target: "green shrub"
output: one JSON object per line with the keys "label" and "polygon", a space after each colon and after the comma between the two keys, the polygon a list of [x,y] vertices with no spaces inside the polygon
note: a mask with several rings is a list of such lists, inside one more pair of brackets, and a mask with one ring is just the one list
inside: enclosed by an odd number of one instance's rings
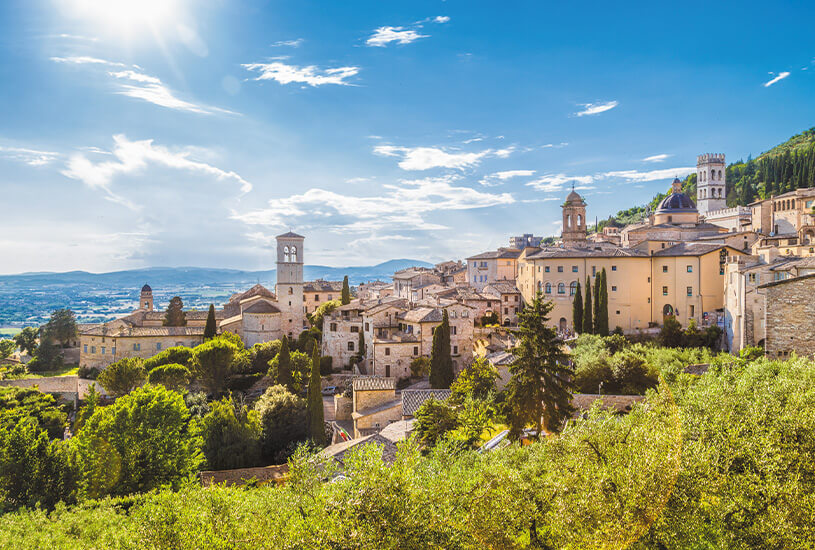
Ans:
{"label": "green shrub", "polygon": [[333,370],[333,358],[330,356],[322,356],[320,359],[320,375],[325,376],[332,374]]}
{"label": "green shrub", "polygon": [[206,459],[208,469],[215,470],[231,469],[258,466],[260,462],[260,443],[261,429],[258,411],[248,409],[244,404],[239,404],[228,398],[211,403],[209,412],[196,424],[196,428],[202,439],[202,449]]}
{"label": "green shrub", "polygon": [[162,351],[150,358],[144,360],[144,368],[149,372],[160,366],[172,364],[179,364],[188,368],[190,367],[193,354],[192,348],[181,346],[175,346]]}
{"label": "green shrub", "polygon": [[189,370],[186,366],[179,364],[167,364],[155,368],[149,372],[148,378],[148,382],[152,384],[160,384],[171,390],[176,390],[188,384],[191,378],[191,374]]}
{"label": "green shrub", "polygon": [[285,462],[293,444],[305,441],[309,438],[309,432],[307,404],[304,399],[290,392],[282,385],[269,387],[255,404],[255,409],[259,414],[262,428],[261,449],[264,459],[269,462],[278,463]]}

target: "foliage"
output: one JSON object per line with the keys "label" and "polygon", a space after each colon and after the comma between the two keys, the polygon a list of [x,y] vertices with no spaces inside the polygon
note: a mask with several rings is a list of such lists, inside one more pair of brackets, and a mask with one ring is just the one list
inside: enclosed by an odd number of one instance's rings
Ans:
{"label": "foliage", "polygon": [[282,385],[269,387],[255,404],[255,410],[259,413],[262,428],[261,445],[261,451],[265,460],[279,463],[281,457],[284,461],[287,457],[281,456],[291,444],[307,440],[309,436],[308,413],[306,401],[290,392]]}
{"label": "foliage", "polygon": [[3,508],[34,507],[38,506],[51,509],[60,501],[69,501],[73,498],[75,478],[67,448],[58,440],[50,440],[48,434],[33,417],[22,417],[15,425],[0,425],[0,512]]}
{"label": "foliage", "polygon": [[202,392],[190,392],[185,394],[184,395],[184,401],[192,419],[201,418],[207,414],[210,410],[210,405],[207,399],[206,393]]}
{"label": "foliage", "polygon": [[76,448],[79,473],[79,494],[84,498],[96,498],[108,495],[122,495],[147,491],[164,486],[178,487],[187,477],[196,471],[202,459],[200,451],[200,439],[189,431],[190,414],[181,395],[160,386],[144,386],[119,399],[112,405],[97,409],[70,443]]}
{"label": "foliage", "polygon": [[415,358],[411,361],[410,366],[411,376],[418,378],[423,377],[428,375],[430,371],[430,359],[424,356],[420,356]]}
{"label": "foliage", "polygon": [[90,384],[88,391],[85,397],[83,406],[79,410],[76,417],[73,428],[73,432],[78,432],[101,405],[101,395],[97,390],[95,384]]}
{"label": "foliage", "polygon": [[53,342],[52,338],[44,331],[43,332],[40,343],[36,349],[34,358],[27,363],[27,367],[30,372],[41,372],[60,368],[63,364],[63,358],[59,346]]}
{"label": "foliage", "polygon": [[217,339],[225,341],[230,343],[240,350],[245,349],[245,345],[242,339],[238,334],[226,331],[218,335]]}
{"label": "foliage", "polygon": [[499,325],[499,318],[496,312],[492,311],[482,316],[481,321],[481,326]]}
{"label": "foliage", "polygon": [[280,350],[276,357],[270,363],[269,376],[275,379],[277,383],[292,391],[294,384],[288,338],[285,334],[281,340],[281,345]]}
{"label": "foliage", "polygon": [[205,341],[211,339],[215,337],[217,333],[217,327],[215,313],[215,309],[214,304],[210,304],[206,321],[203,337]]}
{"label": "foliage", "polygon": [[186,366],[178,364],[167,364],[156,368],[149,372],[148,378],[148,382],[152,384],[160,384],[169,389],[176,390],[188,384],[192,376],[190,371]]}
{"label": "foliage", "polygon": [[429,379],[431,387],[436,389],[449,388],[454,379],[454,374],[451,354],[450,333],[450,327],[447,311],[445,308],[443,315],[441,324],[435,328],[433,335],[430,370],[429,375]]}
{"label": "foliage", "polygon": [[320,376],[326,376],[332,374],[333,370],[333,358],[330,356],[324,356],[320,358]]}
{"label": "foliage", "polygon": [[681,325],[675,316],[666,316],[663,322],[663,326],[660,330],[659,337],[659,341],[663,346],[676,348],[681,347],[684,340]]}
{"label": "foliage", "polygon": [[17,346],[23,352],[31,356],[34,356],[37,346],[37,342],[39,335],[39,329],[32,327],[25,327],[16,335],[15,335],[13,339]]}
{"label": "foliage", "polygon": [[5,339],[0,339],[0,359],[4,359],[10,356],[17,348],[17,344],[11,339],[7,339],[3,338]]}
{"label": "foliage", "polygon": [[69,309],[59,309],[52,313],[49,321],[42,329],[42,333],[60,344],[65,348],[71,340],[76,338],[77,334],[77,326],[75,314]]}
{"label": "foliage", "polygon": [[143,365],[148,372],[160,366],[171,364],[178,364],[183,365],[189,368],[192,364],[193,354],[193,349],[185,346],[175,346],[166,349],[149,358],[144,360]]}
{"label": "foliage", "polygon": [[599,279],[599,283],[597,284],[598,302],[597,308],[598,314],[595,319],[596,333],[602,336],[608,336],[609,332],[608,298],[607,277],[606,269],[603,268],[600,273]]}
{"label": "foliage", "polygon": [[309,318],[312,326],[317,328],[321,331],[323,331],[323,322],[325,317],[342,305],[341,300],[329,300],[319,305]]}
{"label": "foliage", "polygon": [[509,367],[511,377],[506,387],[507,395],[508,415],[512,425],[513,436],[518,437],[523,429],[530,424],[535,425],[538,435],[542,434],[543,428],[555,432],[560,430],[565,419],[571,415],[571,377],[573,373],[562,349],[562,343],[554,329],[550,327],[548,315],[553,307],[552,302],[544,300],[539,291],[531,303],[519,313],[518,345],[513,352],[517,360]]}
{"label": "foliage", "polygon": [[311,354],[316,343],[316,340],[309,331],[302,331],[298,336],[296,344],[293,347],[294,350],[300,351],[309,355]]}
{"label": "foliage", "polygon": [[325,430],[323,401],[321,391],[320,364],[320,356],[318,347],[314,346],[311,362],[311,371],[309,379],[308,392],[308,415],[311,439],[317,445],[325,445]]}
{"label": "foliage", "polygon": [[276,357],[281,348],[282,343],[279,338],[278,340],[254,344],[249,350],[250,365],[251,373],[266,373],[269,369],[269,362]]}
{"label": "foliage", "polygon": [[[300,351],[294,351],[289,354],[288,371],[291,382],[287,387],[294,392],[300,392],[306,385],[310,376],[311,366],[311,360],[308,355]],[[277,372],[277,384],[283,384],[280,376],[281,368],[281,357],[284,355],[282,351],[277,357],[270,362],[269,376],[273,377]]]}
{"label": "foliage", "polygon": [[478,399],[485,399],[496,390],[496,382],[499,376],[497,369],[485,359],[481,357],[476,357],[471,364],[461,371],[453,383],[450,388],[452,392],[452,401],[456,403],[461,403],[468,396]]}
{"label": "foliage", "polygon": [[194,375],[200,379],[204,387],[210,394],[218,396],[222,393],[228,378],[235,370],[235,360],[242,350],[229,340],[219,337],[202,344],[193,349],[192,368]]}
{"label": "foliage", "polygon": [[593,334],[594,332],[593,312],[592,295],[592,289],[589,276],[586,277],[585,300],[583,308],[582,331],[583,334]]}
{"label": "foliage", "polygon": [[46,430],[50,439],[62,438],[67,419],[67,415],[57,403],[52,395],[39,392],[36,388],[0,387],[0,428],[11,428],[24,418],[30,417],[36,420],[40,428]]}
{"label": "foliage", "polygon": [[179,296],[175,296],[170,301],[166,310],[163,322],[163,326],[186,326],[187,322],[185,313],[183,310],[183,301]]}
{"label": "foliage", "polygon": [[700,348],[704,347],[713,350],[718,349],[722,332],[720,328],[716,326],[709,326],[703,331],[698,329],[696,321],[692,318],[685,332],[683,331],[680,323],[673,315],[665,318],[663,326],[660,331],[658,340],[664,347],[683,348]]}
{"label": "foliage", "polygon": [[251,467],[260,465],[260,441],[261,433],[260,416],[257,411],[249,409],[243,404],[226,397],[221,400],[212,402],[210,406],[210,411],[197,422],[196,429],[202,440],[202,448],[208,469],[217,470]]}
{"label": "foliage", "polygon": [[341,304],[346,305],[350,303],[351,299],[351,295],[348,276],[344,276],[341,293]]}
{"label": "foliage", "polygon": [[422,403],[415,413],[415,428],[419,441],[425,445],[433,447],[444,437],[458,426],[458,413],[453,405],[445,401],[441,401],[431,397]]}
{"label": "foliage", "polygon": [[120,397],[127,394],[145,382],[147,373],[143,365],[143,360],[135,357],[124,358],[108,366],[101,371],[97,378],[97,382],[104,388],[106,392],[114,397]]}
{"label": "foliage", "polygon": [[573,330],[575,334],[581,333],[583,329],[583,301],[580,282],[578,280],[575,295],[573,299],[572,309],[573,317]]}
{"label": "foliage", "polygon": [[80,378],[91,380],[96,380],[102,369],[96,367],[86,366],[79,366],[77,373]]}

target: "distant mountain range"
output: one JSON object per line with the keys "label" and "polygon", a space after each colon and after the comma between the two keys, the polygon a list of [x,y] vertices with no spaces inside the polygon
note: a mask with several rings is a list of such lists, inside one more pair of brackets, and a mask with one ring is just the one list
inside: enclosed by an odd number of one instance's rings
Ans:
{"label": "distant mountain range", "polygon": [[[147,284],[153,287],[174,286],[186,284],[195,285],[260,282],[265,285],[273,284],[276,279],[276,270],[249,271],[230,269],[187,267],[152,267],[147,268],[101,273],[93,273],[82,271],[60,272],[39,272],[8,275],[0,275],[0,285],[8,284],[45,285],[100,285],[108,288],[118,286],[125,288]],[[394,272],[411,266],[432,267],[429,262],[407,259],[395,259],[371,266],[341,267],[310,265],[304,266],[304,276],[307,281],[316,279],[341,280],[347,274],[352,285],[377,279],[389,280]]]}

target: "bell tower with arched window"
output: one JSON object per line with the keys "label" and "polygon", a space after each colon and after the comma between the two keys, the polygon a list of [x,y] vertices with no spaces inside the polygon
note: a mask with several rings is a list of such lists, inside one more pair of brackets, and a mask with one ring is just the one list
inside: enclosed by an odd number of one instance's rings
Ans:
{"label": "bell tower with arched window", "polygon": [[563,220],[561,237],[564,245],[575,245],[585,243],[587,239],[586,228],[586,203],[579,194],[572,190],[562,207]]}
{"label": "bell tower with arched window", "polygon": [[726,208],[726,167],[724,154],[705,154],[697,156],[697,207],[700,215],[704,215],[710,212]]}
{"label": "bell tower with arched window", "polygon": [[291,338],[296,338],[303,329],[305,321],[303,289],[304,285],[303,264],[304,252],[303,248],[304,236],[289,232],[276,237],[277,245],[277,278],[276,291],[278,303],[282,312],[281,325],[282,332]]}

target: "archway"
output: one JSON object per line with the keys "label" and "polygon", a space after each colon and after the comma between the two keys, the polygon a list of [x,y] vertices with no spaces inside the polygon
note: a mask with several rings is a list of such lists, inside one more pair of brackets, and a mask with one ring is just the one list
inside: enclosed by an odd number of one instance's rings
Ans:
{"label": "archway", "polygon": [[675,315],[674,314],[674,309],[671,304],[666,304],[663,308],[663,317],[667,317]]}
{"label": "archway", "polygon": [[566,332],[567,328],[568,328],[567,321],[565,317],[561,317],[559,323],[559,329],[561,333]]}

